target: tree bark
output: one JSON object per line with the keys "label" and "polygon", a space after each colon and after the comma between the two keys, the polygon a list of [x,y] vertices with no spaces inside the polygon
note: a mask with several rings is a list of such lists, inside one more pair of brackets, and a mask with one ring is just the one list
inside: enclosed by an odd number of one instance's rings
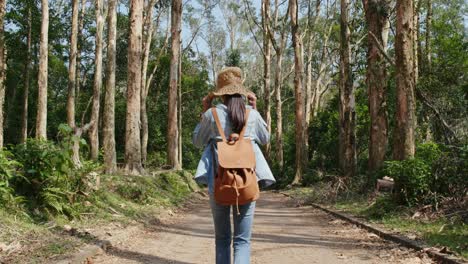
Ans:
{"label": "tree bark", "polygon": [[276,128],[275,132],[276,142],[276,162],[278,163],[279,171],[282,173],[284,169],[283,143],[283,137],[282,114],[282,97],[281,93],[282,85],[282,64],[283,56],[282,52],[276,52],[276,62],[274,82],[274,89],[276,108]]}
{"label": "tree bark", "polygon": [[104,26],[103,7],[103,0],[95,0],[96,31],[95,40],[95,67],[93,87],[93,102],[91,114],[91,121],[92,125],[89,131],[90,145],[90,153],[91,159],[96,160],[98,159],[99,151],[99,137],[98,133],[99,121],[100,97],[102,86],[102,74],[103,40],[103,30]]}
{"label": "tree bark", "polygon": [[[178,132],[179,130],[178,136],[179,134],[178,143],[178,155],[179,165],[181,169],[183,165],[182,159],[183,159],[182,151],[183,149],[182,132],[183,132],[182,127],[182,52],[179,57],[178,74],[179,78],[178,79],[178,92],[177,96],[178,114]],[[179,46],[180,46],[180,50],[182,50],[182,44],[180,41]]]}
{"label": "tree bark", "polygon": [[[315,117],[320,108],[320,104],[322,96],[327,91],[327,86],[330,81],[326,81],[324,86],[322,85],[322,81],[327,70],[331,63],[327,60],[328,48],[328,44],[332,31],[334,23],[330,23],[327,34],[323,40],[322,49],[320,57],[320,65],[318,70],[317,79],[315,80],[315,84],[313,88],[312,94],[312,98],[310,101],[310,109],[308,115],[306,110],[306,117],[310,120],[305,122],[310,124],[312,117]],[[320,87],[324,87],[323,89]]]}
{"label": "tree bark", "polygon": [[4,34],[4,20],[6,9],[6,0],[0,0],[0,151],[3,147],[4,143],[4,112],[5,92],[5,88],[6,66],[6,52]]}
{"label": "tree bark", "polygon": [[414,57],[413,44],[414,46],[413,36],[414,26],[413,0],[397,0],[396,7],[397,12],[396,17],[397,22],[396,25],[395,51],[396,55],[396,79],[397,103],[395,117],[396,122],[393,139],[393,158],[397,160],[402,160],[410,158],[414,156],[415,148],[414,130],[415,112],[415,105],[414,88],[415,84],[414,71]]}
{"label": "tree bark", "polygon": [[41,0],[42,15],[40,39],[39,59],[38,82],[38,101],[36,123],[36,138],[41,139],[47,139],[47,102],[48,60],[48,37],[49,17],[49,13],[48,0]]}
{"label": "tree bark", "polygon": [[75,98],[76,80],[77,46],[78,24],[79,4],[79,0],[72,0],[72,24],[70,40],[69,68],[68,69],[68,88],[67,107],[66,105],[67,113],[67,123],[73,130],[75,127]]}
{"label": "tree bark", "polygon": [[413,60],[414,84],[416,85],[418,81],[419,77],[419,73],[420,69],[419,68],[420,62],[419,57],[420,59],[421,53],[420,55],[421,49],[419,39],[419,33],[420,29],[419,24],[420,19],[419,12],[422,0],[414,0],[413,3],[413,28],[414,30],[412,31],[413,35]]}
{"label": "tree bark", "polygon": [[356,134],[355,130],[356,124],[355,101],[354,89],[353,82],[351,64],[350,66],[351,56],[350,33],[348,20],[349,12],[349,0],[341,0],[340,31],[340,87],[339,113],[340,117],[339,122],[339,156],[340,168],[344,177],[349,178],[354,176],[356,172]]}
{"label": "tree bark", "polygon": [[153,23],[152,19],[154,6],[157,0],[150,0],[147,5],[145,13],[146,15],[143,36],[143,60],[142,67],[141,90],[141,119],[142,131],[141,129],[142,137],[141,141],[142,147],[141,146],[142,156],[142,163],[145,164],[147,157],[148,133],[148,120],[146,106],[146,99],[148,94],[148,90],[146,88],[147,75],[147,71],[149,59],[150,48],[152,39],[153,29]]}
{"label": "tree bark", "polygon": [[432,0],[427,0],[427,9],[426,22],[425,47],[427,63],[427,67],[430,72],[432,68],[432,59],[431,52],[432,54],[431,40],[432,20],[433,13],[432,8]]}
{"label": "tree bark", "polygon": [[383,55],[379,50],[378,45],[382,45],[385,50],[386,46],[386,38],[388,21],[389,7],[386,0],[370,1],[372,0],[363,0],[368,31],[367,41],[368,41],[366,82],[368,91],[368,97],[370,117],[370,129],[369,152],[368,168],[371,173],[378,170],[383,164],[387,147],[388,130],[386,101],[387,79],[386,61]]}
{"label": "tree bark", "polygon": [[295,142],[296,146],[295,157],[296,162],[295,167],[295,175],[292,184],[298,184],[301,182],[304,165],[305,163],[304,158],[305,128],[304,130],[305,122],[304,115],[305,105],[304,90],[302,81],[304,72],[303,67],[302,41],[298,21],[298,0],[289,0],[289,7],[292,39],[292,43],[294,50],[294,65],[295,75],[294,79],[295,101],[296,99],[295,108],[295,123],[296,127],[295,136]]}
{"label": "tree bark", "polygon": [[140,126],[141,100],[141,89],[142,37],[143,15],[143,0],[131,0],[130,5],[130,30],[128,52],[128,72],[127,95],[126,129],[125,148],[125,169],[127,173],[136,175],[143,172],[141,161],[141,149]]}
{"label": "tree bark", "polygon": [[26,54],[25,71],[24,80],[23,103],[22,121],[21,134],[20,143],[25,143],[28,136],[28,108],[30,80],[31,56],[31,52],[32,30],[32,20],[31,7],[28,7],[28,16],[27,20],[28,28],[28,32],[26,42],[27,47]]}
{"label": "tree bark", "polygon": [[179,133],[177,125],[178,124],[177,107],[177,101],[178,81],[180,77],[178,74],[179,70],[180,42],[180,31],[182,8],[182,0],[172,0],[171,19],[171,54],[170,79],[168,95],[168,119],[167,142],[167,161],[170,166],[177,170],[181,169],[178,157],[178,145]]}
{"label": "tree bark", "polygon": [[269,26],[269,23],[267,23],[267,28],[270,39],[276,55],[275,65],[274,80],[274,88],[276,120],[275,139],[276,151],[276,160],[281,175],[284,169],[283,140],[282,110],[282,95],[281,93],[283,76],[282,78],[282,69],[283,53],[285,49],[286,45],[287,20],[289,15],[287,10],[283,18],[280,22],[278,13],[280,4],[278,0],[275,0],[274,22],[274,28],[280,28],[280,34],[279,43],[277,43],[274,34]]}
{"label": "tree bark", "polygon": [[[305,153],[307,154],[309,150],[309,135],[308,131],[311,121],[314,97],[317,91],[312,89],[312,58],[314,49],[313,48],[315,43],[316,33],[314,29],[316,24],[318,20],[321,7],[321,1],[317,1],[315,5],[315,14],[316,15],[312,16],[312,7],[311,2],[309,2],[307,23],[308,31],[308,39],[306,49],[306,56],[307,60],[306,65],[306,86],[305,84],[306,89],[305,116]],[[318,75],[317,79],[320,77]]]}
{"label": "tree bark", "polygon": [[[263,43],[263,51],[264,73],[263,79],[264,83],[264,101],[265,105],[264,109],[265,113],[265,120],[267,124],[267,129],[270,134],[271,132],[271,106],[270,101],[271,71],[270,67],[271,63],[271,42],[268,33],[267,27],[270,20],[270,0],[262,0],[262,5]],[[267,142],[265,149],[265,155],[268,160],[270,160],[271,144]]]}
{"label": "tree bark", "polygon": [[76,72],[75,93],[75,101],[78,101],[82,83],[81,72],[81,48],[80,43],[84,41],[82,34],[83,36],[84,21],[86,13],[86,4],[87,0],[81,0],[81,8],[79,20],[78,25],[78,35],[77,39],[78,39],[77,57]]}
{"label": "tree bark", "polygon": [[108,21],[107,54],[106,77],[105,93],[103,115],[103,141],[104,163],[105,173],[111,174],[117,170],[116,159],[115,132],[115,89],[116,67],[116,47],[117,25],[117,0],[108,0]]}

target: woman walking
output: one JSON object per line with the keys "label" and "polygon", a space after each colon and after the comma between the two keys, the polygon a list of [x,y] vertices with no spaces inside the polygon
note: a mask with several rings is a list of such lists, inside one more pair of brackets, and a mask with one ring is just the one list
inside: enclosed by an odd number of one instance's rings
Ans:
{"label": "woman walking", "polygon": [[[246,203],[230,206],[221,204],[215,200],[215,177],[219,177],[218,162],[218,152],[216,146],[219,141],[226,141],[226,135],[231,135],[228,140],[239,140],[235,136],[243,135],[243,137],[251,140],[255,159],[255,174],[259,185],[265,187],[273,184],[275,180],[258,144],[266,144],[270,138],[266,123],[256,109],[256,96],[242,85],[242,69],[235,67],[228,67],[219,72],[217,79],[217,86],[214,92],[203,98],[203,111],[200,122],[195,129],[193,136],[193,144],[198,147],[205,147],[194,179],[200,183],[208,185],[210,197],[210,204],[213,216],[215,233],[216,259],[216,264],[231,264],[231,244],[233,240],[234,264],[245,264],[250,263],[251,232],[256,204],[255,199]],[[212,101],[216,97],[221,97],[222,102],[212,108]],[[231,206],[233,212],[234,231],[232,236],[231,225]],[[244,104],[247,99],[249,104]],[[220,135],[220,130],[225,133]]]}

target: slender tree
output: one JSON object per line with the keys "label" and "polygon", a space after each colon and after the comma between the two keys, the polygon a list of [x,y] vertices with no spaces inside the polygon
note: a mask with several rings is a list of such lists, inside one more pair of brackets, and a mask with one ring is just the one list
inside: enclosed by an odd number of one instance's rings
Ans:
{"label": "slender tree", "polygon": [[[314,95],[315,97],[317,93],[313,88],[312,74],[313,60],[312,60],[314,49],[315,41],[318,33],[314,29],[318,20],[321,7],[321,1],[317,0],[315,5],[314,12],[312,12],[312,6],[311,1],[309,1],[308,14],[307,20],[308,32],[308,40],[306,44],[306,55],[307,59],[306,66],[306,85],[305,83],[306,90],[305,119],[306,127],[310,126],[311,119],[314,100]],[[308,150],[308,143],[306,148]],[[308,135],[305,136],[308,138]],[[320,75],[320,73],[317,74]]]}
{"label": "slender tree", "polygon": [[412,35],[413,45],[413,75],[415,86],[418,81],[419,77],[420,66],[419,68],[420,62],[419,58],[421,55],[421,50],[419,38],[420,29],[419,25],[420,19],[419,10],[420,12],[421,2],[424,0],[414,0],[413,3],[413,30],[411,31]]}
{"label": "slender tree", "polygon": [[84,41],[83,36],[83,32],[86,13],[86,6],[87,0],[81,0],[81,7],[79,19],[78,24],[78,38],[77,36],[78,41],[77,56],[76,73],[75,94],[75,100],[78,101],[83,80],[81,76],[81,54],[82,44]]}
{"label": "slender tree", "polygon": [[366,82],[368,90],[370,121],[369,159],[368,164],[369,171],[374,171],[380,168],[384,161],[387,145],[388,130],[386,102],[387,78],[386,61],[380,49],[386,50],[386,40],[388,36],[389,20],[389,11],[388,0],[380,0],[376,1],[364,0],[363,1],[368,32],[367,39],[368,44],[367,59],[367,67]]}
{"label": "slender tree", "polygon": [[432,59],[431,54],[432,50],[431,41],[432,19],[433,15],[432,6],[432,0],[427,0],[427,7],[426,22],[425,43],[425,50],[426,54],[427,66],[428,70],[430,71],[432,67]]}
{"label": "slender tree", "polygon": [[32,18],[31,7],[28,3],[28,11],[27,24],[28,30],[26,42],[27,47],[26,54],[26,58],[24,74],[24,81],[23,102],[23,106],[21,131],[21,135],[20,142],[25,143],[28,136],[28,118],[29,96],[30,79],[31,67],[31,57],[32,25]]}
{"label": "slender tree", "polygon": [[4,20],[6,9],[6,0],[0,0],[0,151],[3,147],[4,142],[4,112],[5,92],[5,88],[6,66],[6,53],[4,37]]}
{"label": "slender tree", "polygon": [[340,167],[344,176],[348,178],[354,176],[356,169],[356,138],[355,131],[356,123],[355,102],[353,82],[351,64],[350,66],[351,56],[350,33],[348,20],[349,12],[349,0],[341,0],[340,31],[340,81],[339,88],[340,92],[339,109],[339,155]]}
{"label": "slender tree", "polygon": [[396,58],[395,62],[396,66],[396,79],[397,103],[395,117],[395,127],[393,139],[393,158],[397,160],[403,160],[414,156],[415,148],[415,102],[414,89],[415,83],[414,74],[413,29],[414,31],[413,6],[413,0],[397,0],[396,5],[396,27],[395,48]]}
{"label": "slender tree", "polygon": [[141,110],[141,87],[142,41],[143,15],[143,0],[130,0],[130,29],[128,51],[128,70],[127,93],[126,131],[125,136],[125,169],[128,174],[140,174],[143,170],[141,160],[140,116]]}
{"label": "slender tree", "polygon": [[[261,6],[262,14],[262,19],[263,41],[263,51],[264,73],[263,79],[264,83],[264,102],[265,120],[267,124],[267,128],[268,132],[271,132],[271,106],[270,102],[271,94],[270,96],[271,76],[271,42],[268,31],[268,24],[270,20],[270,0],[262,0],[262,8]],[[267,143],[265,150],[265,154],[268,160],[270,158],[271,144]]]}
{"label": "slender tree", "polygon": [[103,0],[95,0],[96,31],[95,40],[95,66],[93,88],[93,101],[91,115],[91,119],[92,125],[89,131],[90,143],[90,149],[91,159],[96,160],[98,159],[99,151],[99,137],[98,133],[99,121],[100,101],[100,97],[102,86],[102,77],[103,37],[104,19]]}
{"label": "slender tree", "polygon": [[76,81],[76,74],[77,52],[77,44],[78,26],[79,4],[79,0],[72,0],[72,23],[70,39],[69,67],[68,70],[68,85],[67,110],[67,123],[73,130],[75,127],[75,103]]}
{"label": "slender tree", "polygon": [[42,15],[40,40],[39,57],[38,84],[38,101],[36,123],[36,138],[40,138],[45,139],[47,138],[47,98],[48,64],[48,39],[49,17],[49,13],[48,0],[41,0]]}
{"label": "slender tree", "polygon": [[303,168],[305,163],[304,158],[304,149],[305,121],[304,117],[305,103],[304,90],[302,81],[304,72],[303,67],[302,40],[298,20],[298,0],[289,0],[289,6],[292,40],[294,51],[294,67],[295,75],[294,79],[295,101],[296,99],[295,108],[295,147],[296,149],[295,154],[296,166],[294,179],[292,184],[299,184],[302,178]]}
{"label": "slender tree", "polygon": [[116,62],[116,47],[117,25],[117,0],[108,0],[108,19],[107,53],[106,76],[106,80],[104,100],[103,119],[103,140],[104,162],[105,172],[109,174],[115,172],[117,168],[116,163],[115,129],[115,94]]}
{"label": "slender tree", "polygon": [[178,81],[180,77],[178,74],[179,70],[180,42],[180,32],[182,8],[182,0],[172,0],[171,17],[171,54],[170,79],[168,97],[168,119],[167,142],[167,161],[170,166],[177,170],[181,168],[178,158],[178,144],[179,134],[178,127],[177,103]]}
{"label": "slender tree", "polygon": [[[282,101],[282,92],[281,94],[283,78],[283,62],[284,52],[286,45],[288,28],[287,23],[289,15],[289,6],[282,19],[279,18],[280,1],[275,0],[275,5],[273,21],[273,27],[270,27],[270,21],[266,23],[268,34],[275,52],[276,57],[275,61],[274,82],[275,110],[276,118],[275,141],[275,157],[281,174],[284,168],[283,143]],[[279,36],[278,41],[275,36],[277,32]]]}
{"label": "slender tree", "polygon": [[141,128],[142,137],[141,141],[142,147],[142,161],[145,165],[147,157],[148,133],[148,119],[146,107],[146,101],[149,89],[146,89],[147,73],[150,51],[151,44],[154,27],[153,18],[153,14],[154,6],[158,0],[150,0],[145,8],[145,12],[146,16],[144,19],[143,46],[143,56],[141,86],[141,122],[142,130]]}

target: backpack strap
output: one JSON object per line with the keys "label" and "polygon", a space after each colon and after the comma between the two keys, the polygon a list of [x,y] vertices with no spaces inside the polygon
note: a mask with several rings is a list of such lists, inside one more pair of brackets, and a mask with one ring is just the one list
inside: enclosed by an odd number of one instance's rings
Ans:
{"label": "backpack strap", "polygon": [[248,116],[249,118],[250,109],[246,109],[246,112],[244,118],[245,123],[241,132],[239,136],[240,139],[243,139],[244,138],[244,134],[248,123]]}
{"label": "backpack strap", "polygon": [[[218,131],[224,142],[227,142],[224,132],[224,131],[221,125],[217,112],[215,107],[213,107],[211,108],[213,116],[215,120]],[[250,109],[246,109],[246,112],[244,118],[245,123],[239,137],[241,140],[244,136],[245,131],[248,123],[248,119],[250,111]]]}
{"label": "backpack strap", "polygon": [[227,142],[224,132],[224,131],[221,125],[217,112],[215,107],[212,107],[212,113],[215,120],[218,131],[224,142]]}

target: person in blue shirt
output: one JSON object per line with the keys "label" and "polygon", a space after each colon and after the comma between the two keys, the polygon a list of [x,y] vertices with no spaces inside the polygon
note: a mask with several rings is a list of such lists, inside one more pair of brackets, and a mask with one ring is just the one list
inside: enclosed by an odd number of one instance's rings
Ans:
{"label": "person in blue shirt", "polygon": [[[235,264],[243,264],[250,263],[250,245],[251,233],[256,201],[239,206],[240,215],[233,213],[234,229],[234,236],[232,236],[230,217],[231,213],[231,206],[218,205],[213,197],[213,189],[215,174],[218,165],[217,161],[216,142],[221,140],[211,109],[213,97],[221,97],[223,103],[216,105],[216,111],[225,134],[238,133],[246,123],[244,137],[252,139],[255,155],[257,181],[263,188],[274,183],[275,179],[264,157],[258,144],[265,144],[269,142],[270,138],[266,123],[256,109],[256,95],[244,87],[242,83],[242,70],[237,67],[227,67],[218,73],[216,90],[203,99],[203,111],[200,122],[196,127],[193,134],[193,145],[204,149],[195,176],[197,182],[208,185],[209,194],[215,229],[216,264],[231,264],[231,242],[233,242]],[[251,109],[248,120],[244,120],[246,107]],[[250,104],[245,104],[246,98]]]}

